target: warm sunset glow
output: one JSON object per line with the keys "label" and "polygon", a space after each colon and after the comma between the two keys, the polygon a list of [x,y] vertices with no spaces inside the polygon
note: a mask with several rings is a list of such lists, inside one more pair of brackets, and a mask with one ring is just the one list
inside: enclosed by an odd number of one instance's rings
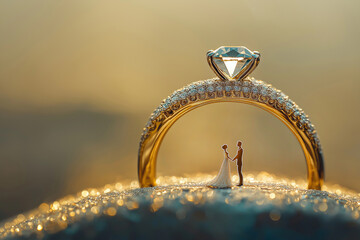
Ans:
{"label": "warm sunset glow", "polygon": [[[137,187],[137,159],[140,136],[151,112],[172,92],[190,83],[216,77],[207,64],[206,51],[222,46],[246,46],[261,53],[261,62],[252,76],[269,83],[283,91],[309,114],[321,141],[325,158],[325,189],[340,195],[347,193],[342,187],[330,188],[335,183],[360,192],[359,118],[360,89],[359,19],[360,1],[313,1],[309,4],[303,1],[273,1],[265,0],[249,1],[229,0],[226,4],[208,0],[156,1],[57,1],[0,1],[0,222],[13,216],[20,221],[18,215],[31,209],[44,213],[62,211],[63,202],[54,200],[70,195],[66,201],[74,202],[74,193],[80,192],[75,198],[94,198],[130,187]],[[243,171],[249,182],[281,180],[272,176],[286,176],[286,184],[296,187],[304,187],[307,174],[305,159],[297,140],[283,124],[266,112],[245,104],[220,103],[203,107],[184,115],[169,131],[159,150],[156,169],[158,184],[183,183],[212,176],[218,171],[223,159],[221,145],[226,143],[231,157],[236,154],[236,140],[243,140],[244,156]],[[241,61],[235,62],[225,57],[227,68],[231,73],[239,71]],[[67,221],[76,218],[84,209],[73,208],[63,216]],[[118,198],[113,204],[128,209],[137,208],[136,203],[128,203]],[[163,207],[160,194],[151,204],[157,213]],[[327,203],[319,203],[315,211],[326,212],[332,207]],[[47,226],[33,222],[30,228],[43,233]],[[194,194],[188,196],[192,203],[201,204],[203,199]],[[99,215],[107,210],[91,206],[89,211]],[[267,198],[275,200],[278,193],[267,193]],[[273,174],[256,175],[250,173],[262,171]],[[285,218],[274,213],[273,219]],[[232,174],[237,173],[233,165]]]}

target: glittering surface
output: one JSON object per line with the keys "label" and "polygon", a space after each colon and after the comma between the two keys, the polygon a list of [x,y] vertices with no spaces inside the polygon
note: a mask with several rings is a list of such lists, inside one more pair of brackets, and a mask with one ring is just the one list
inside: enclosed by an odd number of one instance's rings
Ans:
{"label": "glittering surface", "polygon": [[214,176],[206,175],[198,175],[185,178],[173,177],[162,177],[157,179],[158,187],[139,189],[137,182],[110,184],[101,189],[87,189],[74,196],[69,196],[51,203],[43,203],[36,209],[28,213],[19,215],[5,222],[0,225],[0,237],[8,239],[118,239],[155,238],[161,235],[163,239],[183,238],[190,239],[204,238],[209,239],[235,239],[240,237],[258,239],[301,239],[305,238],[320,239],[355,239],[360,233],[360,194],[353,192],[335,185],[324,185],[324,191],[310,190],[305,190],[306,182],[296,181],[276,177],[263,172],[255,175],[250,174],[245,176],[245,184],[242,188],[235,187],[228,189],[213,189],[206,187],[201,183],[209,180]]}

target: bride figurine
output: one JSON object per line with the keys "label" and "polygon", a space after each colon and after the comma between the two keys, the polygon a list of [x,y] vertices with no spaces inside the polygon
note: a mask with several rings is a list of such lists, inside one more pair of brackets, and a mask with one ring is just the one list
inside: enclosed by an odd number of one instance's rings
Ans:
{"label": "bride figurine", "polygon": [[229,155],[227,151],[227,147],[228,147],[226,144],[222,146],[222,148],[224,151],[224,159],[221,166],[220,170],[218,174],[214,179],[207,183],[207,186],[214,188],[231,188],[233,185],[231,179],[230,169],[229,158],[230,160]]}

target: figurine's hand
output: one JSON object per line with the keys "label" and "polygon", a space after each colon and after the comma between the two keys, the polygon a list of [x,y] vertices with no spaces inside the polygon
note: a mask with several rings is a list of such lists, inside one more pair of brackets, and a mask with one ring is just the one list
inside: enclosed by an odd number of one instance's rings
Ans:
{"label": "figurine's hand", "polygon": [[230,157],[229,157],[228,153],[227,156],[228,160],[232,161],[234,160]]}

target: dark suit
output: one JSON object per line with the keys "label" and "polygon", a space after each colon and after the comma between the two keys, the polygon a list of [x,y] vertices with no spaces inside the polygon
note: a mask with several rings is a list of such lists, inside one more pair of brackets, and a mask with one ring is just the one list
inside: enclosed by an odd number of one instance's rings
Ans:
{"label": "dark suit", "polygon": [[243,150],[244,149],[240,148],[238,150],[237,156],[233,159],[236,160],[238,173],[239,177],[239,182],[238,186],[239,186],[243,185],[243,181],[242,166],[242,162]]}

